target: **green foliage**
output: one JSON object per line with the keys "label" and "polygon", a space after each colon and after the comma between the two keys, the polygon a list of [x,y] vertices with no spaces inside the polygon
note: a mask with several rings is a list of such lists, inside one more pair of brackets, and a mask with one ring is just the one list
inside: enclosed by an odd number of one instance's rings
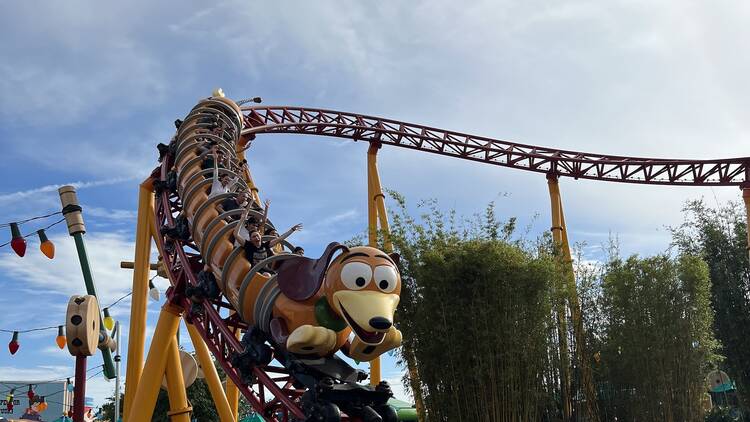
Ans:
{"label": "green foliage", "polygon": [[601,353],[604,370],[602,383],[608,390],[602,404],[607,412],[612,412],[621,420],[699,421],[703,418],[701,399],[705,393],[704,376],[718,357],[714,352],[718,346],[712,335],[713,312],[710,307],[710,285],[707,265],[698,257],[686,255],[674,259],[663,255],[643,259],[633,256],[624,261],[614,257],[606,266],[603,281],[603,296],[606,340]]}
{"label": "green foliage", "polygon": [[[214,421],[219,420],[215,407],[206,383],[201,379],[197,379],[191,386],[187,388],[187,395],[189,403],[193,407],[192,418],[201,421]],[[152,419],[152,422],[169,422],[169,418],[167,414],[170,409],[168,395],[166,391],[162,389],[159,394]]]}
{"label": "green foliage", "polygon": [[707,262],[712,285],[712,304],[715,311],[714,330],[717,338],[722,344],[721,352],[726,358],[721,367],[735,381],[745,408],[750,408],[750,268],[748,261],[747,240],[747,227],[744,207],[737,203],[730,203],[722,207],[710,208],[701,201],[690,201],[685,206],[685,222],[679,227],[672,230],[675,244],[681,251],[699,255]]}
{"label": "green foliage", "polygon": [[[107,398],[107,402],[102,405],[102,413],[101,420],[112,421],[117,421],[114,417],[114,400],[115,394],[111,397]],[[119,417],[122,418],[123,407],[124,403],[124,392],[120,399],[120,412]]]}
{"label": "green foliage", "polygon": [[586,406],[581,372],[574,352],[583,353],[592,364],[601,421],[622,420],[697,421],[704,419],[701,401],[705,393],[704,375],[721,360],[716,351],[719,346],[712,333],[714,312],[711,306],[711,267],[691,250],[684,250],[676,257],[663,255],[642,259],[634,256],[624,260],[614,257],[605,264],[587,263],[579,256],[575,263],[575,277],[582,314],[585,344],[576,345],[569,308],[564,315],[569,350],[561,354],[557,311],[572,293],[566,279],[571,275],[552,246],[549,234],[533,241],[515,237],[516,220],[498,221],[493,204],[472,220],[458,220],[453,212],[442,213],[433,200],[418,204],[418,219],[409,214],[404,198],[391,192],[397,206],[391,217],[391,236],[395,250],[401,254],[402,293],[396,324],[405,336],[400,358],[410,369],[405,381],[417,398],[425,403],[427,421],[561,420],[561,374],[568,366],[572,372],[574,420],[582,420]]}
{"label": "green foliage", "polygon": [[407,213],[404,199],[392,193],[400,208],[392,216],[391,232],[395,250],[401,254],[403,289],[397,324],[404,334],[404,353],[412,353],[418,363],[419,385],[430,421],[538,420],[550,397],[545,389],[544,374],[547,364],[547,337],[550,326],[550,288],[556,273],[556,264],[552,256],[542,250],[523,247],[520,241],[510,241],[516,221],[498,222],[492,204],[479,219],[458,224],[453,213],[442,214],[434,202],[423,202],[419,207],[425,211],[418,222]]}
{"label": "green foliage", "polygon": [[[192,420],[203,421],[218,421],[219,419],[214,403],[206,382],[202,379],[197,379],[191,386],[187,388],[187,396],[189,404],[193,407],[192,416]],[[160,389],[152,418],[152,422],[168,422],[170,418],[166,415],[170,410],[168,393],[164,390]],[[102,406],[102,420],[115,421],[114,417],[114,395],[106,400],[108,401]],[[239,417],[241,419],[252,414],[252,409],[250,405],[244,397],[240,396],[239,405]],[[219,376],[221,380],[225,380],[226,376],[218,362],[214,362]],[[120,417],[122,417],[124,402],[124,393],[121,397]]]}
{"label": "green foliage", "polygon": [[704,422],[735,422],[742,421],[743,417],[739,411],[735,408],[727,407],[715,407],[707,413],[705,417]]}

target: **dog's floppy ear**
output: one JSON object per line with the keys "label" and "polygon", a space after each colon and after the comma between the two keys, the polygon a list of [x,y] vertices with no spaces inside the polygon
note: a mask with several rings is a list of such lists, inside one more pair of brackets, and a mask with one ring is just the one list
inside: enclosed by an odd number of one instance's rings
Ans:
{"label": "dog's floppy ear", "polygon": [[400,256],[399,254],[394,252],[387,255],[393,260],[397,267],[400,265]]}
{"label": "dog's floppy ear", "polygon": [[318,290],[324,281],[326,270],[335,253],[339,250],[349,251],[347,247],[336,242],[332,242],[327,247],[320,258],[315,259],[299,256],[283,261],[277,273],[277,279],[279,288],[284,295],[293,300],[298,301],[303,301],[312,297]]}

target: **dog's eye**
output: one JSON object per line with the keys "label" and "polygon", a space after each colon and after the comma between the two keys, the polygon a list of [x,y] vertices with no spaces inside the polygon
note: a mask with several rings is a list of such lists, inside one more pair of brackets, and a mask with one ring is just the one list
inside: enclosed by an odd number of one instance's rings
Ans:
{"label": "dog's eye", "polygon": [[375,268],[374,274],[374,278],[376,283],[381,291],[388,293],[392,292],[395,288],[397,283],[398,276],[395,269],[391,266],[379,266]]}
{"label": "dog's eye", "polygon": [[352,262],[345,264],[341,271],[341,277],[342,281],[347,288],[353,290],[359,290],[365,287],[372,279],[372,268],[367,264],[359,262]]}

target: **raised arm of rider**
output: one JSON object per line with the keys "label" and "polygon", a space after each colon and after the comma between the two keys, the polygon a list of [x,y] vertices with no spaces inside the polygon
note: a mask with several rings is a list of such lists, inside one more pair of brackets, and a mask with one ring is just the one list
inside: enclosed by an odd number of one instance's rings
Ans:
{"label": "raised arm of rider", "polygon": [[272,247],[276,245],[288,237],[293,233],[302,229],[302,224],[295,224],[297,225],[293,226],[287,231],[278,237],[270,241],[269,242],[269,247]]}

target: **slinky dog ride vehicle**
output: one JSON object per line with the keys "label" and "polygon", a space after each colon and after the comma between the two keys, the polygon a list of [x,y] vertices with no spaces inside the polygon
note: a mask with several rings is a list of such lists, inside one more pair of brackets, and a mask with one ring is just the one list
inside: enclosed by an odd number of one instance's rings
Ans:
{"label": "slinky dog ride vehicle", "polygon": [[[160,228],[166,240],[162,254],[189,242],[199,249],[202,261],[198,285],[185,287],[185,296],[197,304],[205,299],[218,299],[223,295],[248,328],[242,340],[244,351],[233,356],[232,365],[240,370],[244,381],[251,386],[254,380],[253,368],[268,365],[274,358],[288,369],[296,387],[306,389],[300,402],[309,421],[339,421],[341,411],[368,422],[397,420],[396,411],[385,403],[392,394],[386,382],[374,387],[358,384],[366,378],[365,372],[353,368],[334,354],[339,350],[357,361],[368,361],[401,345],[401,332],[392,326],[401,288],[397,254],[385,253],[375,248],[363,246],[349,248],[336,242],[330,243],[321,256],[316,259],[291,253],[295,248],[285,240],[276,241],[273,249],[269,244],[275,237],[263,236],[252,252],[265,251],[258,259],[236,237],[248,220],[265,223],[265,227],[256,227],[260,232],[272,233],[274,226],[263,213],[257,193],[248,187],[249,174],[237,154],[243,122],[239,106],[222,96],[202,100],[179,125],[177,134],[169,145],[160,149],[162,165],[171,170],[156,187],[157,194],[167,193],[173,199],[174,225]],[[239,196],[250,200],[238,206],[228,206]]]}

